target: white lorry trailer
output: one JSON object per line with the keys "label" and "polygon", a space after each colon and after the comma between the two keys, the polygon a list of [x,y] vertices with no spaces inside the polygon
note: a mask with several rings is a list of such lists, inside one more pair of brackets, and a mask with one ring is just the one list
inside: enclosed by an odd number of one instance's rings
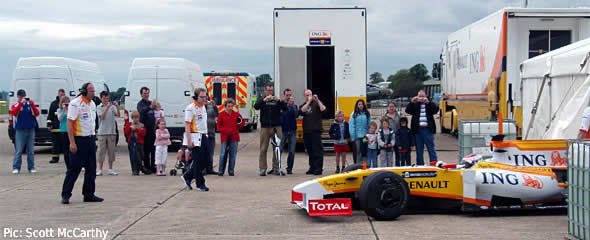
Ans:
{"label": "white lorry trailer", "polygon": [[[26,58],[19,58],[14,71],[12,83],[12,91],[10,91],[10,103],[16,103],[16,92],[20,89],[24,89],[29,97],[39,106],[40,114],[37,120],[39,127],[35,137],[35,145],[42,145],[46,146],[52,144],[51,135],[46,126],[46,122],[49,114],[49,108],[51,104],[56,98],[59,89],[64,89],[66,93],[72,99],[78,95],[80,87],[87,82],[92,82],[95,87],[97,96],[103,90],[110,91],[105,82],[104,77],[97,64],[81,60],[61,57],[28,57]],[[9,138],[14,141],[14,132],[12,124],[9,124]],[[9,121],[12,122],[12,116]]]}
{"label": "white lorry trailer", "polygon": [[[359,99],[366,99],[367,65],[367,40],[366,17],[367,12],[365,8],[275,8],[273,14],[275,95],[281,94],[284,89],[288,88],[292,90],[297,105],[303,104],[304,100],[303,94],[305,89],[311,89],[328,108],[323,115],[325,121],[323,138],[324,148],[328,150],[332,149],[332,143],[329,139],[327,132],[336,111],[343,110],[347,119],[353,111],[355,102]],[[302,135],[301,122],[298,121],[297,141],[302,143]]]}
{"label": "white lorry trailer", "polygon": [[504,119],[514,119],[518,126],[518,136],[522,135],[522,106],[521,83],[519,67],[521,62],[580,40],[590,37],[590,8],[549,9],[504,8],[449,35],[443,46],[440,66],[435,65],[441,74],[442,99],[440,103],[442,132],[457,132],[459,119],[496,119],[500,113]]}
{"label": "white lorry trailer", "polygon": [[199,65],[182,58],[135,58],[132,63],[128,77],[125,105],[126,114],[129,118],[131,111],[137,111],[137,103],[141,100],[140,89],[147,86],[150,90],[150,100],[154,99],[160,103],[165,115],[167,126],[171,136],[171,140],[173,144],[181,144],[184,131],[184,108],[191,102],[194,89],[205,87],[203,78],[203,74],[200,69]]}

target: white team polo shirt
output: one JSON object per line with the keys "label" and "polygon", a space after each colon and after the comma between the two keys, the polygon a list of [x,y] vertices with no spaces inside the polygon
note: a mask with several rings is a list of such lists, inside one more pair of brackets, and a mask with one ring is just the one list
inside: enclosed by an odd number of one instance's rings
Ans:
{"label": "white team polo shirt", "polygon": [[68,110],[68,119],[72,120],[74,121],[73,128],[73,136],[88,136],[95,135],[96,106],[92,100],[87,100],[81,96],[79,96],[73,100],[69,103]]}
{"label": "white team polo shirt", "polygon": [[207,134],[207,114],[205,106],[198,103],[198,102],[194,101],[194,103],[189,104],[185,109],[185,116],[184,121],[190,123],[190,127],[191,133],[198,133]]}
{"label": "white team polo shirt", "polygon": [[583,116],[581,124],[580,129],[581,130],[588,132],[590,124],[590,107],[588,107],[584,109]]}

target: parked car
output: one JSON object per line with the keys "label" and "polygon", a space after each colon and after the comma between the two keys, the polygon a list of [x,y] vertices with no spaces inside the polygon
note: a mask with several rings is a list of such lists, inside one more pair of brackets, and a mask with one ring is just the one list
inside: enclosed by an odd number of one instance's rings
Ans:
{"label": "parked car", "polygon": [[377,85],[371,84],[366,84],[367,100],[367,101],[371,101],[376,99],[380,99],[389,98],[393,95],[393,90],[388,88],[382,88]]}

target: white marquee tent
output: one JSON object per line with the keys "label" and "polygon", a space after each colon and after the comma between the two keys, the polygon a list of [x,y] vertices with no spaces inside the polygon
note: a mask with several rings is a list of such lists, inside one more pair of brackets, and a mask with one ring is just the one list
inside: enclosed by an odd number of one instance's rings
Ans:
{"label": "white marquee tent", "polygon": [[[579,130],[584,109],[589,106],[590,96],[590,38],[589,38],[525,61],[521,65],[521,86],[523,113],[523,139],[571,139],[576,137]],[[536,114],[531,111],[536,107]]]}

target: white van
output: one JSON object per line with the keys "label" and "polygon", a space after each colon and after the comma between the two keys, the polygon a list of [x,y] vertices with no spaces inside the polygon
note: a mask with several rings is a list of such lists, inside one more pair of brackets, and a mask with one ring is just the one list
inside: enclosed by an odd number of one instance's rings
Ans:
{"label": "white van", "polygon": [[[64,89],[67,95],[72,99],[78,95],[80,87],[87,82],[92,82],[95,86],[97,95],[104,90],[109,91],[108,87],[105,82],[104,77],[97,64],[81,60],[61,57],[29,57],[25,58],[19,58],[14,71],[12,83],[12,91],[9,92],[11,104],[16,102],[17,98],[15,93],[20,89],[24,89],[29,97],[36,103],[40,110],[40,115],[37,119],[39,126],[39,130],[36,134],[35,141],[35,145],[51,145],[51,135],[46,126],[46,122],[50,105],[55,98],[59,89]],[[9,137],[14,141],[12,125],[9,125]]]}
{"label": "white van", "polygon": [[135,58],[129,71],[125,101],[125,108],[126,112],[137,111],[137,104],[141,99],[140,89],[147,86],[150,90],[150,100],[155,99],[160,103],[165,114],[167,126],[171,136],[171,141],[176,144],[181,144],[184,131],[184,116],[183,109],[192,101],[191,97],[195,88],[205,88],[203,74],[200,69],[199,65],[182,58]]}

